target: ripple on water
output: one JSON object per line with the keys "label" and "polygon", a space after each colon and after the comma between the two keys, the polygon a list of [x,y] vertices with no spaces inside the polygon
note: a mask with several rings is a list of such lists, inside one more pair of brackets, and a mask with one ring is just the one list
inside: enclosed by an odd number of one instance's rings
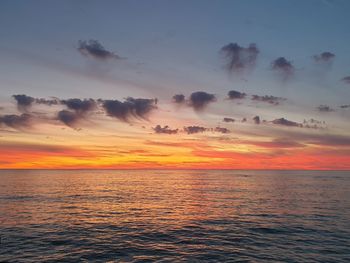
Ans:
{"label": "ripple on water", "polygon": [[[38,171],[38,175],[22,171],[7,177],[6,171],[0,171],[0,209],[1,235],[0,262],[54,262],[58,261],[71,262],[178,262],[182,261],[201,262],[350,262],[350,174],[346,172],[302,172],[238,171],[59,171]],[[16,183],[24,180],[30,181],[30,186]]]}

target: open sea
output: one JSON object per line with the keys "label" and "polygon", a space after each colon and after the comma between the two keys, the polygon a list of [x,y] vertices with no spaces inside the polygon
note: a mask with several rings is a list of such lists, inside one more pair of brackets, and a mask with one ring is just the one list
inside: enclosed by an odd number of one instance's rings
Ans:
{"label": "open sea", "polygon": [[212,171],[204,170],[140,170],[136,171],[96,170],[71,170],[67,171],[43,170],[1,170],[0,175],[0,262],[226,262],[350,262],[350,171],[268,171],[218,170]]}

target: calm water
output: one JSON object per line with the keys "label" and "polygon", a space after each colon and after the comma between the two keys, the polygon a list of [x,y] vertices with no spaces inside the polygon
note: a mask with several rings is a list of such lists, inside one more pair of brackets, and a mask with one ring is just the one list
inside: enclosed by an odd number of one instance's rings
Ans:
{"label": "calm water", "polygon": [[154,262],[177,262],[181,261],[204,262],[350,262],[350,172],[242,171],[0,171],[0,204],[1,238],[0,261],[17,262],[61,261],[68,262]]}

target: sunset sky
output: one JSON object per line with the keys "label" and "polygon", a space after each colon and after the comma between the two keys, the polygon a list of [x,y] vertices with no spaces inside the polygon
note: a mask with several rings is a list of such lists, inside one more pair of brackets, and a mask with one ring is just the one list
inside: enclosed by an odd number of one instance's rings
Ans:
{"label": "sunset sky", "polygon": [[99,168],[132,169],[136,168],[221,169],[350,169],[350,39],[349,20],[350,0],[245,1],[168,0],[82,1],[33,1],[1,0],[0,8],[0,168],[63,168]]}

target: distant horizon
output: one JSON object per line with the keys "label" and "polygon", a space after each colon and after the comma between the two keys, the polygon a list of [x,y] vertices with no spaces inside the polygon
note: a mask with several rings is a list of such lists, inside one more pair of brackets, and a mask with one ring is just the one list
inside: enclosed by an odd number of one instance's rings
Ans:
{"label": "distant horizon", "polygon": [[87,171],[91,170],[92,171],[99,171],[103,170],[110,171],[125,171],[129,170],[134,171],[144,170],[159,171],[164,171],[175,170],[182,171],[180,170],[188,171],[192,170],[197,171],[203,170],[204,171],[322,171],[350,171],[350,169],[232,169],[226,168],[228,169],[219,168],[215,169],[207,168],[123,168],[90,168],[92,169],[86,168],[31,168],[12,168],[8,169],[4,168],[0,168],[0,171],[23,170],[31,170],[54,171],[58,170],[59,171],[73,171],[78,170]]}

